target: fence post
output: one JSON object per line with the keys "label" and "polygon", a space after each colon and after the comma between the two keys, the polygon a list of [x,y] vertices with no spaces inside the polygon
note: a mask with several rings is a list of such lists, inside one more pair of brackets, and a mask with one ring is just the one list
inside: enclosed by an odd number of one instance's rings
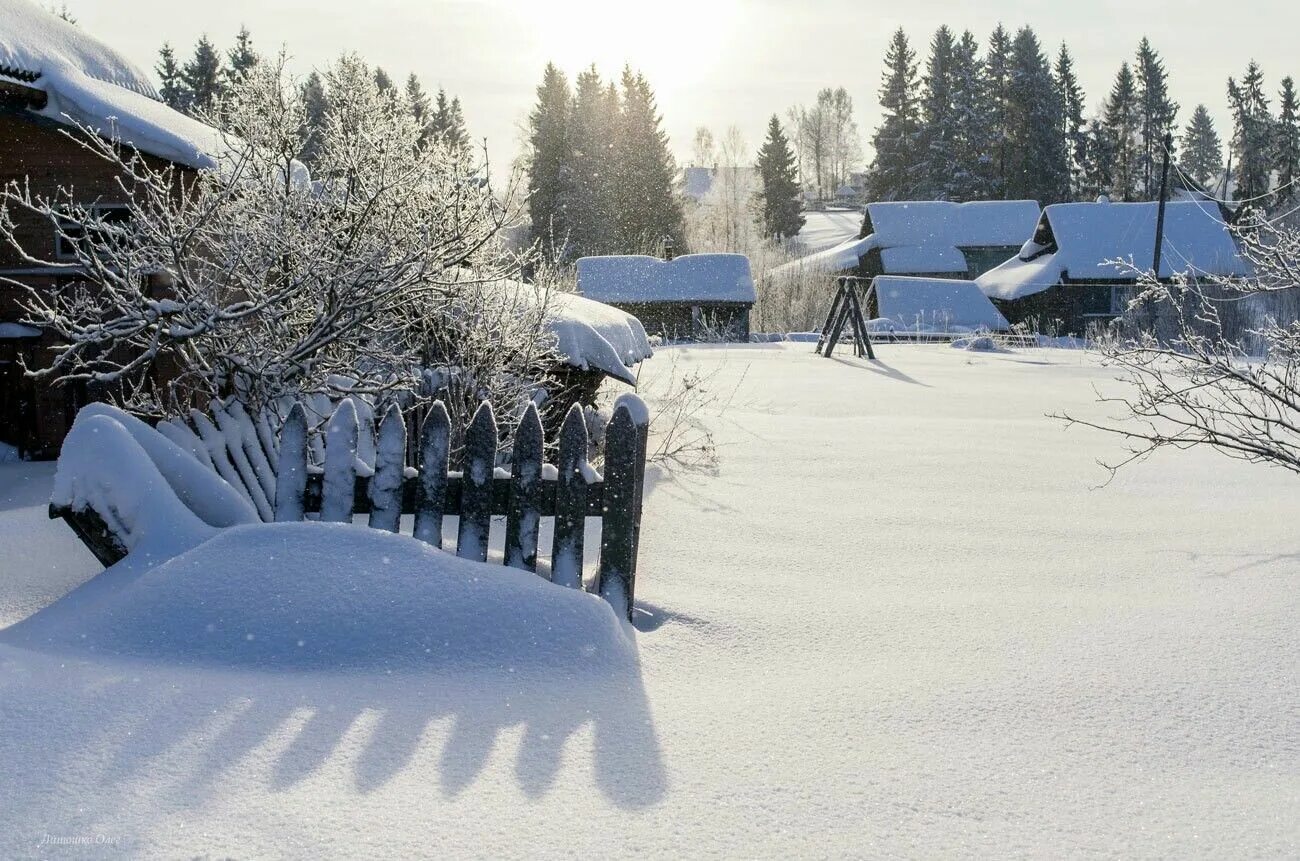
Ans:
{"label": "fence post", "polygon": [[598,580],[598,593],[613,605],[619,616],[630,620],[634,598],[635,520],[637,482],[636,458],[639,447],[637,429],[630,407],[623,403],[617,409],[606,431],[605,469],[602,500],[602,533]]}
{"label": "fence post", "polygon": [[497,428],[491,404],[485,401],[479,406],[465,434],[465,450],[462,489],[462,499],[458,533],[457,556],[482,562],[487,560],[491,517],[493,485],[497,442]]}
{"label": "fence post", "polygon": [[543,430],[536,406],[530,402],[517,428],[513,446],[513,462],[506,530],[504,559],[506,565],[532,572],[536,572],[536,562],[540,514],[538,500],[541,490],[543,451]]}
{"label": "fence post", "polygon": [[619,396],[615,403],[615,412],[621,407],[627,407],[636,428],[637,449],[636,456],[636,476],[634,500],[634,525],[632,563],[633,581],[638,568],[641,524],[643,509],[644,488],[650,418],[649,409],[645,403],[638,395],[629,392]]}
{"label": "fence post", "polygon": [[356,459],[358,436],[358,419],[355,406],[350,399],[344,399],[335,410],[326,427],[326,444],[322,500],[320,520],[324,522],[351,522],[354,509],[356,477]]}
{"label": "fence post", "polygon": [[394,402],[388,408],[380,424],[376,449],[375,471],[368,488],[371,509],[369,519],[369,527],[396,533],[399,529],[402,506],[402,491],[406,441],[406,429],[400,406]]}
{"label": "fence post", "polygon": [[275,496],[275,522],[297,522],[304,519],[304,502],[307,480],[307,429],[305,412],[301,404],[295,402],[281,428],[279,454],[279,469],[276,481]]}
{"label": "fence post", "polygon": [[587,483],[581,468],[587,457],[588,437],[582,407],[575,403],[570,408],[562,425],[559,444],[555,514],[552,555],[552,582],[571,588],[583,588],[582,578],[587,500]]}
{"label": "fence post", "polygon": [[451,434],[450,418],[443,402],[435,401],[432,405],[422,427],[420,447],[420,470],[413,537],[442,549],[443,518],[446,504],[447,476]]}

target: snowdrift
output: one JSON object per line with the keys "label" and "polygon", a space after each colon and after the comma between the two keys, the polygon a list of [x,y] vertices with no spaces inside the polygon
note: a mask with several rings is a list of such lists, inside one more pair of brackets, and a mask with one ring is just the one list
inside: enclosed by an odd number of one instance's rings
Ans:
{"label": "snowdrift", "polygon": [[631,642],[608,603],[592,594],[556,586],[535,575],[502,566],[466,561],[405,536],[342,524],[303,523],[247,525],[222,531],[214,538],[150,570],[132,571],[129,558],[34,616],[0,635],[0,641],[24,648],[140,659],[167,664],[282,670],[518,668],[549,665],[569,674],[598,673],[634,664]]}

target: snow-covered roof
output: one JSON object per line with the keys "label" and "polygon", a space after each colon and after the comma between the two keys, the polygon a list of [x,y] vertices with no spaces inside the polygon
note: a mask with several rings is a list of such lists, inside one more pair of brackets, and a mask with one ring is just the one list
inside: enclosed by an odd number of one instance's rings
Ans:
{"label": "snow-covered roof", "polygon": [[46,93],[46,105],[35,112],[64,125],[81,126],[155,156],[199,169],[216,167],[215,154],[222,151],[221,133],[162,104],[147,75],[117,52],[79,28],[27,0],[0,0],[0,79]]}
{"label": "snow-covered roof", "polygon": [[798,244],[811,253],[821,251],[856,239],[860,231],[862,220],[861,208],[840,209],[812,210],[803,212],[805,222],[797,237]]}
{"label": "snow-covered roof", "polygon": [[[1150,267],[1154,248],[1158,204],[1152,203],[1076,203],[1051,205],[1044,210],[1038,231],[1024,244],[1019,255],[982,275],[976,282],[988,296],[1003,299],[1015,299],[1048,289],[1065,279],[1133,281],[1135,274],[1113,261],[1131,261],[1136,268]],[[1193,201],[1176,201],[1167,203],[1160,277],[1167,278],[1177,273],[1191,272],[1220,275],[1243,275],[1249,272],[1249,264],[1241,257],[1216,204]]]}
{"label": "snow-covered roof", "polygon": [[578,292],[588,298],[607,303],[727,302],[750,303],[755,302],[755,291],[748,258],[738,254],[697,254],[678,257],[671,261],[639,255],[586,257],[577,262]]}
{"label": "snow-covered roof", "polygon": [[36,338],[40,337],[42,333],[40,329],[14,322],[0,322],[0,339],[6,340]]}
{"label": "snow-covered roof", "polygon": [[922,327],[928,330],[947,332],[978,329],[1003,330],[1009,329],[1009,323],[973,281],[892,276],[878,276],[873,280],[879,307],[878,318],[885,318],[903,328]]}
{"label": "snow-covered roof", "polygon": [[775,269],[771,274],[779,278],[797,274],[802,271],[843,272],[857,267],[861,258],[874,249],[880,249],[884,267],[888,272],[928,274],[967,272],[968,264],[961,249],[1019,246],[1032,231],[1041,211],[1035,201],[974,201],[961,204],[941,201],[874,202],[866,207],[872,233],[864,238],[854,239]]}

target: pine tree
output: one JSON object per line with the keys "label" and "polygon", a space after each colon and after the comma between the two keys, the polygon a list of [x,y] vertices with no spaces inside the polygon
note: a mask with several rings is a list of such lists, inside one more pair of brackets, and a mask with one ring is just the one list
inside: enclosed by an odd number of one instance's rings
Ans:
{"label": "pine tree", "polygon": [[224,91],[224,77],[221,57],[206,35],[201,37],[195,48],[194,56],[184,66],[181,72],[181,79],[189,97],[187,107],[191,113],[209,114]]}
{"label": "pine tree", "polygon": [[1106,144],[1112,160],[1110,195],[1117,200],[1128,202],[1139,200],[1141,179],[1139,131],[1140,122],[1138,96],[1135,77],[1128,63],[1123,62],[1104,107],[1103,123],[1107,138]]}
{"label": "pine tree", "polygon": [[952,109],[953,113],[955,174],[952,181],[953,200],[971,200],[986,199],[992,197],[992,143],[990,119],[983,65],[980,59],[978,42],[970,31],[964,31],[954,50]]}
{"label": "pine tree", "polygon": [[919,195],[927,199],[952,200],[957,192],[955,187],[958,171],[957,158],[956,121],[954,99],[956,63],[954,36],[947,26],[940,26],[932,38],[923,84],[918,174]]}
{"label": "pine tree", "polygon": [[1084,118],[1085,97],[1074,70],[1074,62],[1067,45],[1062,43],[1058,53],[1054,70],[1054,78],[1061,111],[1060,134],[1064,140],[1069,162],[1069,197],[1076,200],[1082,192],[1085,184],[1085,164],[1088,152],[1087,124]]}
{"label": "pine tree", "polygon": [[1004,27],[999,23],[991,35],[984,65],[987,99],[987,107],[989,111],[991,150],[989,198],[1006,198],[1008,185],[1009,161],[1011,154],[1011,145],[1008,137],[1010,129],[1010,93],[1012,73],[1012,41]]}
{"label": "pine tree", "polygon": [[1279,114],[1275,127],[1274,154],[1274,168],[1277,184],[1274,196],[1274,212],[1282,212],[1291,209],[1300,195],[1300,190],[1295,187],[1300,178],[1300,107],[1297,103],[1297,95],[1294,80],[1288,76],[1282,80],[1279,102]]}
{"label": "pine tree", "polygon": [[449,98],[445,90],[440,87],[435,99],[434,107],[430,122],[431,136],[432,140],[457,152],[464,152],[469,149],[470,141],[465,125],[459,98]]}
{"label": "pine tree", "polygon": [[1263,73],[1257,63],[1252,59],[1240,84],[1230,78],[1228,82],[1228,93],[1234,119],[1234,130],[1231,144],[1236,162],[1234,176],[1236,200],[1257,203],[1268,194],[1270,187],[1273,123],[1264,89]]}
{"label": "pine tree", "polygon": [[411,72],[406,80],[405,89],[406,103],[412,116],[421,129],[418,145],[422,148],[427,146],[431,133],[431,104],[416,75]]}
{"label": "pine tree", "polygon": [[174,50],[165,42],[160,51],[160,59],[155,68],[161,82],[159,94],[163,102],[170,107],[179,111],[186,111],[188,104],[188,94],[183,83],[181,70],[175,59]]}
{"label": "pine tree", "polygon": [[898,200],[916,196],[919,180],[916,167],[920,145],[920,102],[918,90],[916,57],[903,30],[899,28],[894,34],[886,54],[882,85],[878,95],[884,116],[872,139],[875,155],[869,178],[870,195],[875,200]]}
{"label": "pine tree", "polygon": [[1141,172],[1142,198],[1150,201],[1158,196],[1161,170],[1166,136],[1172,134],[1179,106],[1168,97],[1168,77],[1163,62],[1144,36],[1139,45],[1134,67],[1136,80],[1139,115],[1139,165]]}
{"label": "pine tree", "polygon": [[568,131],[571,95],[567,77],[553,64],[549,62],[544,71],[542,83],[537,87],[537,102],[529,117],[530,143],[528,184],[530,217],[533,240],[541,243],[544,253],[551,258],[564,257],[570,227],[562,205],[566,193],[571,152]]}
{"label": "pine tree", "polygon": [[1223,170],[1222,143],[1207,108],[1202,104],[1198,104],[1180,141],[1179,165],[1182,172],[1206,189],[1212,189],[1218,182]]}
{"label": "pine tree", "polygon": [[564,202],[576,252],[583,256],[612,253],[618,249],[620,240],[617,221],[620,216],[617,193],[620,180],[615,178],[618,166],[613,147],[618,125],[618,97],[608,89],[593,65],[576,77],[568,127],[570,151],[568,180]]}
{"label": "pine tree", "polygon": [[795,236],[803,229],[805,219],[801,212],[800,192],[795,156],[778,117],[774,114],[769,121],[767,137],[758,154],[757,163],[760,186],[757,196],[757,223],[765,236],[783,239]]}
{"label": "pine tree", "polygon": [[305,114],[306,136],[300,158],[309,166],[313,166],[320,153],[321,141],[329,107],[328,97],[322,78],[317,72],[312,71],[302,85],[302,97]]}
{"label": "pine tree", "polygon": [[232,84],[236,83],[243,79],[247,74],[259,61],[260,57],[252,48],[251,34],[246,27],[241,26],[236,38],[236,46],[228,52],[228,66],[226,72],[228,82]]}
{"label": "pine tree", "polygon": [[681,203],[676,192],[677,170],[652,90],[644,76],[625,67],[621,81],[621,108],[614,149],[616,166],[617,222],[620,250],[624,252],[649,251],[668,241],[680,247],[684,230]]}
{"label": "pine tree", "polygon": [[1024,26],[1017,34],[1013,43],[1011,59],[1011,78],[1008,95],[1006,136],[1009,147],[1006,164],[1005,197],[1012,199],[1031,199],[1046,204],[1062,201],[1068,197],[1069,170],[1065,139],[1061,132],[1060,107],[1048,59],[1032,29]]}

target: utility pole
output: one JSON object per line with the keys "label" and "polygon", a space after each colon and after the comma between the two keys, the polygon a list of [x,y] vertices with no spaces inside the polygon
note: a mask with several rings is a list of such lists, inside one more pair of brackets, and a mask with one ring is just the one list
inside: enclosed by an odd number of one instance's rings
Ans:
{"label": "utility pole", "polygon": [[1169,169],[1170,165],[1170,152],[1172,148],[1172,135],[1168,132],[1164,139],[1164,150],[1155,236],[1155,244],[1153,256],[1153,277],[1158,281],[1160,277],[1160,269],[1162,261],[1162,251]]}

